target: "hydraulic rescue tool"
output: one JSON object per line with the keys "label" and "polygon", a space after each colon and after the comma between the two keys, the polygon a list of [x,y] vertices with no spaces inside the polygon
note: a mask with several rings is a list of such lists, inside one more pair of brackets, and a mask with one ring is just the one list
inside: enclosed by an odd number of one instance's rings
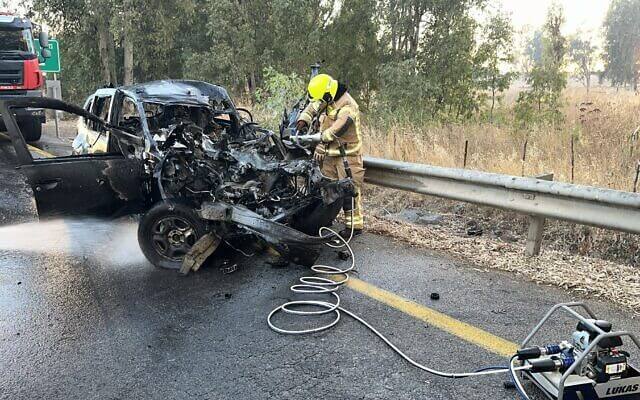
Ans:
{"label": "hydraulic rescue tool", "polygon": [[[640,400],[640,371],[629,363],[630,353],[622,349],[624,338],[628,338],[639,349],[640,344],[634,334],[624,331],[614,331],[611,322],[598,319],[586,304],[580,302],[557,304],[551,309],[523,342],[523,348],[519,350],[512,360],[511,365],[512,370],[519,362],[523,366],[531,366],[522,372],[523,376],[531,381],[546,394],[548,398],[555,400],[590,400],[605,399]],[[528,347],[533,338],[557,311],[564,311],[577,320],[577,326],[570,339],[540,347]],[[512,371],[515,384],[522,397],[528,399],[517,373]],[[575,308],[581,308],[587,313],[586,317],[576,311]]]}

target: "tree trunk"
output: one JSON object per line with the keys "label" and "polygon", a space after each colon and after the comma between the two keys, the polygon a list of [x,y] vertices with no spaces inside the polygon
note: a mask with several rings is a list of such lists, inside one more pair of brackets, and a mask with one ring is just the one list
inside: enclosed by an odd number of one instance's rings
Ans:
{"label": "tree trunk", "polygon": [[255,72],[252,71],[246,75],[246,92],[252,103],[254,100],[254,95],[256,87]]}
{"label": "tree trunk", "polygon": [[423,12],[420,6],[420,2],[415,2],[413,9],[413,21],[411,47],[411,52],[410,57],[416,57],[419,44],[420,26],[422,20],[422,16]]}
{"label": "tree trunk", "polygon": [[134,63],[134,54],[133,42],[130,30],[125,29],[123,42],[124,52],[124,72],[123,81],[124,85],[130,85],[134,83],[133,73]]}
{"label": "tree trunk", "polygon": [[490,112],[490,119],[492,123],[493,121],[493,116],[495,105],[496,90],[494,88],[492,91],[492,102]]}
{"label": "tree trunk", "polygon": [[99,52],[101,63],[102,68],[101,69],[102,79],[105,85],[109,85],[113,83],[111,82],[110,69],[110,65],[108,51],[108,40],[109,36],[105,24],[97,24],[98,36],[98,42]]}
{"label": "tree trunk", "polygon": [[115,45],[113,36],[110,31],[107,31],[108,35],[108,45],[109,63],[109,67],[111,79],[111,83],[115,86],[118,86],[118,82],[116,66]]}

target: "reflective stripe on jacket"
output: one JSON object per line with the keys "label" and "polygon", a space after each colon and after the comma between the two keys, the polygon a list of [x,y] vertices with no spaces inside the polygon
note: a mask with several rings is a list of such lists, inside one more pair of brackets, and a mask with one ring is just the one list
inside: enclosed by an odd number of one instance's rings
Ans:
{"label": "reflective stripe on jacket", "polygon": [[304,109],[300,115],[299,119],[306,122],[310,127],[315,116],[321,113],[319,118],[320,126],[320,130],[323,134],[323,141],[327,142],[325,154],[329,156],[340,156],[339,143],[343,143],[345,146],[346,155],[358,155],[362,154],[362,139],[360,125],[360,113],[358,104],[355,101],[348,93],[344,93],[338,100],[330,104],[323,110],[324,107],[321,101],[312,102]]}

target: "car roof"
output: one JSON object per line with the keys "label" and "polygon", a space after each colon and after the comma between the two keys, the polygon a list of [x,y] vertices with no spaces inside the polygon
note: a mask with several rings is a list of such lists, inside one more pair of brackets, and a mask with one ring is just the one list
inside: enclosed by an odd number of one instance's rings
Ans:
{"label": "car roof", "polygon": [[113,96],[116,91],[116,89],[112,88],[102,88],[97,90],[89,97],[93,97],[98,96],[100,97],[105,96]]}
{"label": "car roof", "polygon": [[140,101],[167,104],[184,104],[205,105],[220,104],[226,107],[234,107],[231,99],[226,90],[220,86],[200,81],[190,80],[160,80],[117,88],[128,95]]}

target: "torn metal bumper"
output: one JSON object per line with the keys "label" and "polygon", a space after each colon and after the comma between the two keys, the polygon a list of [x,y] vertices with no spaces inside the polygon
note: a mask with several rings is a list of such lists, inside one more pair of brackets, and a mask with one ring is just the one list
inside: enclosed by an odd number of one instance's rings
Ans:
{"label": "torn metal bumper", "polygon": [[207,202],[197,212],[201,218],[211,221],[233,223],[260,237],[275,248],[282,256],[297,264],[304,265],[312,265],[320,254],[322,245],[331,241],[331,237],[310,236],[286,225],[265,218],[245,207],[221,202]]}

